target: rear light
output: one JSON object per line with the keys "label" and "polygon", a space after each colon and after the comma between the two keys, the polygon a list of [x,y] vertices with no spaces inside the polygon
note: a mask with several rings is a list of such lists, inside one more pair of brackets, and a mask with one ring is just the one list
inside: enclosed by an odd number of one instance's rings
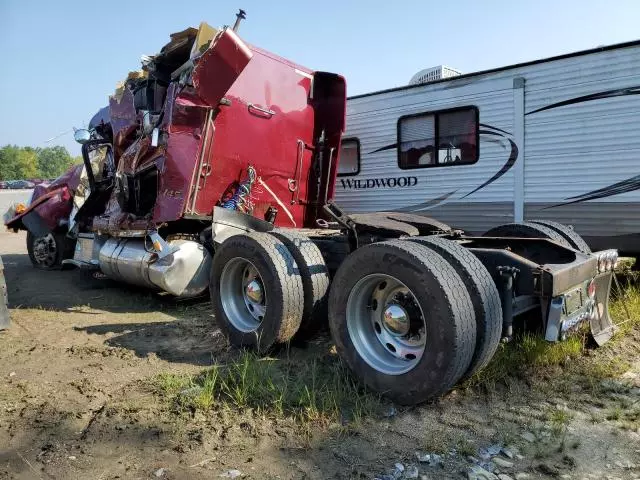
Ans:
{"label": "rear light", "polygon": [[588,296],[590,299],[594,299],[596,294],[596,285],[595,280],[591,280],[591,281],[588,286],[587,291]]}
{"label": "rear light", "polygon": [[613,258],[611,254],[607,254],[606,256],[605,263],[605,271],[607,271],[612,270],[613,264]]}
{"label": "rear light", "polygon": [[616,266],[618,258],[618,252],[615,250],[608,250],[602,252],[598,254],[598,273],[604,273],[608,271],[613,271]]}

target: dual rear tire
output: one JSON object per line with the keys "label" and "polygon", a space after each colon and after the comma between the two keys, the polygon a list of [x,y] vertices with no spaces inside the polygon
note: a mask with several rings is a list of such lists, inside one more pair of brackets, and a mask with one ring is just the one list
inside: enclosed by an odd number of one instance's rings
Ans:
{"label": "dual rear tire", "polygon": [[328,271],[318,247],[306,237],[295,232],[284,230],[276,230],[269,233],[254,232],[231,237],[216,249],[210,279],[210,295],[217,324],[233,345],[253,348],[264,353],[275,345],[290,341],[296,334],[303,336],[317,331],[326,315],[326,309],[329,284]]}
{"label": "dual rear tire", "polygon": [[[476,257],[455,242],[435,237],[415,237],[410,240],[393,240],[364,246],[347,257],[334,276],[328,300],[329,327],[339,355],[361,381],[374,390],[400,403],[415,404],[445,393],[458,381],[475,373],[489,361],[499,343],[502,319],[498,294],[489,274]],[[275,344],[289,341],[297,331],[313,332],[326,316],[329,279],[325,264],[316,245],[306,237],[292,231],[275,231],[271,233],[253,233],[231,237],[216,250],[211,277],[211,295],[217,323],[233,345],[249,347],[265,352]]]}

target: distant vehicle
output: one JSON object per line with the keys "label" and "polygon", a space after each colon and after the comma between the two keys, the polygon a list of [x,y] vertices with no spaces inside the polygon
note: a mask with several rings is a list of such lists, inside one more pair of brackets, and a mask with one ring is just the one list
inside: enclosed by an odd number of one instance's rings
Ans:
{"label": "distant vehicle", "polygon": [[7,182],[8,186],[5,188],[14,189],[31,189],[35,187],[35,185],[33,182],[26,180],[15,180]]}
{"label": "distant vehicle", "polygon": [[8,185],[6,181],[0,181],[0,189],[7,189],[8,187]]}

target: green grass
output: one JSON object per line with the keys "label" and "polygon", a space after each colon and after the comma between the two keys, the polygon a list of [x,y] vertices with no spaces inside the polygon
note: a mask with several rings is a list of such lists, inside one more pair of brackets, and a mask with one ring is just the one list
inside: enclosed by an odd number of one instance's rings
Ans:
{"label": "green grass", "polygon": [[499,383],[505,384],[516,378],[534,378],[538,375],[544,376],[560,368],[559,377],[566,376],[580,377],[582,383],[588,383],[594,386],[603,379],[616,378],[629,369],[630,363],[618,351],[620,340],[640,326],[640,287],[636,283],[635,277],[621,276],[622,293],[613,284],[610,305],[610,313],[612,320],[618,327],[616,334],[605,346],[594,350],[592,355],[584,355],[590,349],[587,345],[588,336],[586,333],[573,335],[564,341],[553,343],[547,342],[539,335],[527,333],[521,335],[508,344],[501,344],[489,365],[483,370],[464,383],[465,387],[479,387],[491,392]]}
{"label": "green grass", "polygon": [[[249,410],[265,415],[293,418],[303,423],[325,423],[354,424],[366,417],[377,416],[384,405],[379,396],[368,391],[354,378],[335,354],[326,354],[313,359],[263,358],[254,353],[244,351],[229,363],[212,367],[196,375],[164,373],[154,378],[154,385],[158,393],[167,398],[180,411],[203,412],[226,409]],[[576,387],[590,389],[595,393],[603,392],[605,379],[616,379],[630,367],[621,349],[624,344],[619,340],[640,325],[640,287],[633,285],[626,287],[624,293],[612,294],[610,311],[615,323],[623,322],[616,336],[602,348],[594,349],[587,347],[587,334],[577,334],[562,342],[550,343],[539,335],[528,333],[522,334],[509,343],[501,344],[490,364],[463,384],[462,388],[492,393],[499,384],[508,386],[513,382],[523,381],[540,391],[569,392]],[[570,418],[564,418],[567,412],[554,410],[548,420],[554,430],[564,430]],[[467,445],[458,445],[459,450],[466,450]],[[635,417],[627,421],[636,422]],[[631,319],[627,320],[627,310]]]}
{"label": "green grass", "polygon": [[175,406],[183,410],[206,411],[217,408],[231,408],[239,410],[250,410],[263,414],[290,417],[303,422],[357,422],[378,412],[382,406],[379,397],[366,391],[334,355],[307,361],[297,361],[286,359],[262,358],[252,352],[242,352],[238,359],[225,365],[215,366],[195,376],[164,374],[157,376],[154,383],[158,391],[172,401]]}
{"label": "green grass", "polygon": [[562,342],[552,343],[548,342],[538,335],[530,333],[524,333],[508,343],[501,343],[492,360],[488,366],[465,382],[464,387],[481,387],[489,391],[494,389],[497,383],[504,382],[511,378],[521,377],[525,374],[564,365],[582,356],[585,348],[584,338],[580,336],[570,337]]}

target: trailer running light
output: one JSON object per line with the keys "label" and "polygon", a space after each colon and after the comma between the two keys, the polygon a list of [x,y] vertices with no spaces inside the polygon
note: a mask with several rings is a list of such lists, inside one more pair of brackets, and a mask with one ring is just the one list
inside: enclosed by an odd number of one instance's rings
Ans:
{"label": "trailer running light", "polygon": [[591,280],[591,281],[588,286],[587,291],[588,296],[590,299],[594,299],[596,294],[596,285],[595,280]]}
{"label": "trailer running light", "polygon": [[598,253],[598,269],[599,273],[604,273],[608,271],[613,271],[617,263],[618,257],[618,252],[615,250],[609,250]]}

